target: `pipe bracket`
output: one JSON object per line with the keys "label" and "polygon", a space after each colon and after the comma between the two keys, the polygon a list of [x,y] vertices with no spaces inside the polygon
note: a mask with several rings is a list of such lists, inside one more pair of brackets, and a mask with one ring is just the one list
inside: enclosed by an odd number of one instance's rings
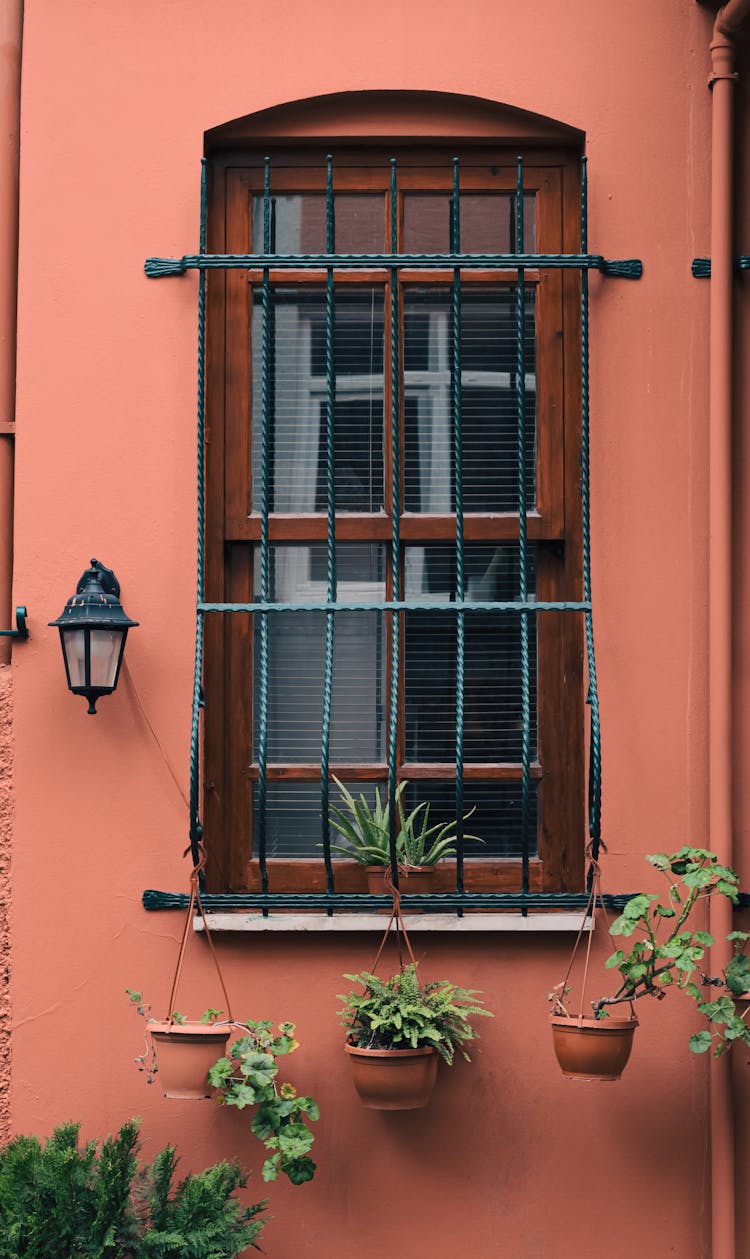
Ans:
{"label": "pipe bracket", "polygon": [[20,605],[15,608],[16,629],[0,630],[0,637],[8,637],[22,639],[28,639],[29,635],[29,631],[26,622],[27,610],[25,606]]}

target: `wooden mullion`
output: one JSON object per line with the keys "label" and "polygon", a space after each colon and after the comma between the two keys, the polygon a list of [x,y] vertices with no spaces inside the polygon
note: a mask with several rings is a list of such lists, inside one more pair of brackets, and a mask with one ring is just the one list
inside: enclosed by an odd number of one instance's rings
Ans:
{"label": "wooden mullion", "polygon": [[[514,858],[464,858],[464,882],[467,891],[517,892],[520,884],[520,862]],[[289,892],[322,892],[326,890],[325,869],[321,860],[306,860],[270,859],[268,863],[270,882],[275,891],[281,888]],[[367,893],[367,881],[364,867],[346,859],[334,857],[336,891],[343,893]],[[451,860],[440,862],[436,867],[436,892],[455,892],[455,864]],[[530,892],[543,891],[544,871],[541,860],[531,857],[530,862]],[[260,877],[257,861],[251,861],[249,869],[249,891],[260,891]],[[406,881],[401,890],[408,895],[409,887]]]}
{"label": "wooden mullion", "polygon": [[[266,775],[268,781],[298,781],[319,782],[321,778],[321,767],[319,761],[302,763],[268,763]],[[329,766],[329,777],[335,776],[341,780],[371,781],[384,781],[387,777],[387,767],[384,762],[350,764],[332,761]],[[248,768],[248,775],[252,781],[257,781],[259,774],[258,762],[253,762]]]}
{"label": "wooden mullion", "polygon": [[[522,781],[522,764],[506,762],[476,762],[464,761],[463,776],[466,780],[483,780]],[[399,777],[407,779],[456,779],[456,762],[404,762],[400,768]],[[531,764],[530,775],[534,781],[542,778],[542,765],[538,761]]]}
{"label": "wooden mullion", "polygon": [[[325,514],[319,513],[315,515],[300,515],[272,514],[269,519],[269,535],[272,542],[325,541],[327,528]],[[404,543],[413,544],[455,540],[455,514],[434,515],[403,513],[400,520],[401,539]],[[465,513],[464,518],[464,536],[466,542],[491,542],[516,541],[518,536],[518,513],[478,514]],[[382,513],[367,515],[340,513],[336,518],[336,536],[338,541],[389,541],[392,533],[391,517]],[[552,527],[535,512],[527,515],[527,533],[530,541],[554,542],[564,540],[562,524]],[[255,515],[230,522],[226,536],[228,541],[255,541],[260,539],[260,516]]]}

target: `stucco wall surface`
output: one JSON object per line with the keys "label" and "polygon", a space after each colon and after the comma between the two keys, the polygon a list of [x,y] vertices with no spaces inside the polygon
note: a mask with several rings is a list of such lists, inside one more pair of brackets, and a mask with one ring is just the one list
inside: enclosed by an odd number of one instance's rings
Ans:
{"label": "stucco wall surface", "polygon": [[[593,580],[605,758],[605,880],[608,891],[631,891],[650,881],[642,853],[704,840],[706,823],[706,511],[707,285],[690,277],[691,258],[708,252],[709,96],[706,86],[711,16],[688,0],[529,1],[523,5],[477,0],[437,7],[429,0],[269,5],[191,0],[27,0],[23,72],[15,598],[28,605],[33,636],[14,655],[13,1062],[12,1129],[46,1134],[58,1120],[82,1119],[86,1135],[104,1134],[133,1114],[143,1115],[146,1153],[174,1140],[188,1168],[234,1153],[252,1170],[251,1191],[261,1197],[260,1152],[245,1117],[204,1104],[165,1103],[134,1069],[141,1031],[122,994],[126,985],[144,990],[158,1008],[166,1001],[181,923],[173,913],[147,914],[140,905],[143,888],[184,889],[187,812],[168,765],[186,788],[194,623],[196,274],[157,282],[143,278],[144,258],[197,251],[199,165],[205,129],[282,102],[333,92],[408,89],[476,95],[556,118],[585,132],[589,167],[591,249],[609,256],[644,259],[640,283],[591,278]],[[444,1073],[434,1102],[423,1114],[383,1115],[362,1110],[346,1077],[336,1012],[342,974],[369,964],[374,939],[351,935],[330,939],[290,936],[219,941],[237,1013],[296,1021],[301,1046],[289,1073],[320,1102],[317,1179],[301,1188],[273,1185],[265,1248],[271,1259],[428,1254],[435,1258],[571,1259],[606,1244],[613,1259],[647,1246],[652,1254],[701,1259],[707,1251],[707,1062],[688,1055],[690,1013],[671,1000],[643,1010],[633,1059],[621,1084],[588,1088],[561,1079],[548,1040],[545,996],[568,962],[569,938],[419,938],[425,973],[483,989],[496,1018],[484,1027],[474,1062]],[[94,721],[66,691],[56,632],[44,624],[58,614],[91,555],[116,568],[127,613],[141,621],[127,644],[129,669],[161,754],[127,677]],[[193,949],[196,1010],[218,1002],[202,940]],[[606,933],[598,931],[596,960],[607,955]]]}

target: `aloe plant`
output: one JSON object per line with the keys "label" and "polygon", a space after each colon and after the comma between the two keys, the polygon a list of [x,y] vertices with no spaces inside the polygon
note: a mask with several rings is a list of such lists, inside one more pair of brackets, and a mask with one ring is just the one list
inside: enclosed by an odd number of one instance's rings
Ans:
{"label": "aloe plant", "polygon": [[[334,780],[350,816],[335,806],[331,806],[331,824],[347,841],[347,845],[331,844],[331,850],[364,865],[389,865],[391,860],[388,799],[382,803],[379,788],[375,792],[375,805],[373,809],[362,794],[357,800],[334,775]],[[398,829],[395,842],[398,864],[408,867],[430,866],[442,859],[455,856],[456,820],[429,825],[430,803],[422,801],[407,815],[404,810],[402,797],[408,782],[404,780],[396,787],[395,798]],[[467,834],[466,838],[484,842],[477,836]],[[463,819],[468,819],[475,810],[471,809]]]}

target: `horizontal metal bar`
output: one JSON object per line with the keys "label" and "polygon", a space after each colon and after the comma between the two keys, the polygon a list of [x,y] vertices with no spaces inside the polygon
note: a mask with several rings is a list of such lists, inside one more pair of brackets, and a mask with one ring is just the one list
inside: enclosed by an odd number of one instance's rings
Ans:
{"label": "horizontal metal bar", "polygon": [[147,258],[144,269],[147,277],[154,278],[185,274],[187,270],[262,269],[302,269],[306,268],[369,269],[378,267],[443,269],[448,268],[511,270],[524,268],[537,269],[595,269],[609,276],[637,279],[642,275],[642,262],[636,259],[608,260],[597,254],[478,254],[450,253],[446,254],[301,254],[294,255],[256,254],[211,254],[185,255],[180,258]]}
{"label": "horizontal metal bar", "polygon": [[462,601],[438,603],[414,601],[370,601],[334,602],[328,601],[295,603],[291,602],[216,603],[200,602],[197,606],[198,612],[227,612],[275,613],[282,612],[391,611],[474,612],[591,611],[591,603],[583,601],[558,602],[525,600],[502,602],[476,602]]}
{"label": "horizontal metal bar", "polygon": [[[201,894],[202,905],[207,911],[284,909],[299,908],[323,911],[329,909],[366,911],[371,908],[388,907],[392,902],[388,895],[377,895],[321,892],[317,893],[243,893]],[[466,892],[431,894],[425,896],[403,894],[401,898],[402,907],[438,912],[460,908],[475,908],[538,909],[553,908],[584,909],[590,900],[587,893],[482,893]],[[148,889],[143,892],[142,902],[145,910],[185,909],[190,901],[188,895]],[[605,895],[601,898],[606,907],[613,910],[621,910],[634,893]]]}
{"label": "horizontal metal bar", "polygon": [[29,631],[26,622],[27,610],[25,606],[17,606],[15,610],[16,628],[8,630],[0,630],[0,637],[7,637],[25,639],[29,638]]}
{"label": "horizontal metal bar", "polygon": [[[702,257],[693,259],[691,267],[692,275],[696,278],[710,278],[711,274],[711,259]],[[738,256],[734,262],[734,270],[739,271],[750,270],[750,256]]]}

